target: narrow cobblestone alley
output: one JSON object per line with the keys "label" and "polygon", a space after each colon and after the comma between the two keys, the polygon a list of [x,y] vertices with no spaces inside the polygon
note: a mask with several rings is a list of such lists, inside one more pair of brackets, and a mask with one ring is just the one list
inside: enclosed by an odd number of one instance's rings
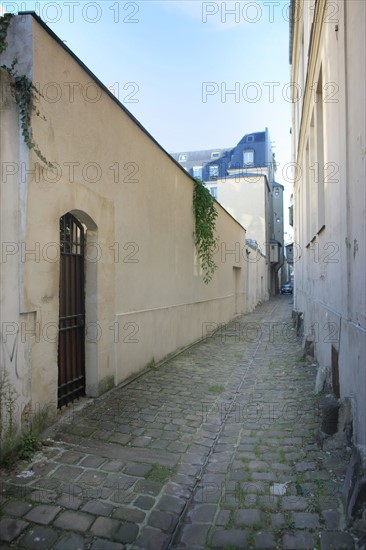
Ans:
{"label": "narrow cobblestone alley", "polygon": [[43,436],[50,439],[30,464],[24,464],[14,472],[2,472],[1,493],[0,549],[11,548],[73,550],[161,549],[246,548],[323,549],[358,548],[350,531],[346,531],[340,495],[349,453],[345,450],[328,452],[319,449],[315,436],[319,421],[319,398],[314,392],[316,368],[303,361],[301,343],[295,334],[291,320],[292,300],[284,295],[273,299],[157,368],[153,368],[126,386],[118,388],[80,408],[73,407]]}

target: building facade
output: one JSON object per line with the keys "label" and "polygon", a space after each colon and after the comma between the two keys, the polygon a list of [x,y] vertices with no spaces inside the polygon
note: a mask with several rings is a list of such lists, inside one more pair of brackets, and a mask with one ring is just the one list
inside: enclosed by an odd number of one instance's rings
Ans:
{"label": "building facade", "polygon": [[[295,309],[303,320],[304,338],[314,346],[317,361],[330,369],[333,392],[338,399],[350,401],[352,409],[352,438],[355,453],[364,452],[366,443],[366,288],[365,280],[366,248],[365,214],[366,200],[365,190],[366,94],[366,2],[337,0],[332,2],[318,1],[292,1],[290,60],[292,66],[293,96],[292,132],[294,161],[296,165],[294,193],[294,228],[293,261],[295,272]],[[349,491],[348,510],[352,515],[355,508],[356,492]]]}
{"label": "building facade", "polygon": [[[96,396],[207,335],[205,327],[226,322],[252,308],[264,298],[257,286],[258,269],[265,263],[261,256],[255,265],[248,262],[245,230],[218,202],[216,230],[219,242],[214,258],[218,267],[210,284],[206,286],[194,243],[193,179],[153,138],[76,56],[35,14],[25,13],[12,18],[7,35],[7,48],[1,55],[0,64],[10,67],[16,57],[15,70],[35,82],[43,95],[37,98],[38,117],[34,111],[31,118],[33,136],[41,153],[50,165],[36,155],[35,147],[29,149],[24,141],[19,111],[12,93],[13,78],[1,68],[0,149],[2,174],[0,192],[1,268],[1,373],[7,375],[17,395],[14,414],[17,425],[26,426],[31,416],[40,411],[57,415],[57,409],[83,395]],[[52,94],[45,93],[51,84],[58,101],[47,100]]]}
{"label": "building facade", "polygon": [[[234,148],[221,150],[217,149],[206,152],[206,156],[201,155],[201,165],[202,179],[212,194],[236,220],[246,228],[248,242],[257,242],[256,246],[261,250],[266,259],[267,267],[264,284],[267,298],[277,293],[285,275],[280,272],[284,259],[283,186],[275,181],[276,164],[271,145],[268,129],[263,132],[256,132],[245,135]],[[199,152],[188,152],[184,153],[175,153],[175,157],[193,177],[198,177],[190,160],[198,157]],[[187,159],[182,163],[181,158]]]}

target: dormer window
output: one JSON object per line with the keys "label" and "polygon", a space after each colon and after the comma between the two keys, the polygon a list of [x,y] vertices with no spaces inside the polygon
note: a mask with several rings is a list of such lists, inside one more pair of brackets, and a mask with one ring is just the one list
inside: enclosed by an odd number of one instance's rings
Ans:
{"label": "dormer window", "polygon": [[180,154],[179,157],[179,162],[186,162],[187,160],[188,155],[186,154]]}
{"label": "dormer window", "polygon": [[247,136],[246,142],[247,141],[248,142],[254,142],[254,136],[253,135]]}
{"label": "dormer window", "polygon": [[243,160],[244,166],[253,165],[254,163],[254,151],[252,150],[245,150],[243,154]]}
{"label": "dormer window", "polygon": [[212,152],[211,155],[211,159],[219,158],[220,154],[220,153],[216,151],[217,152]]}
{"label": "dormer window", "polygon": [[194,166],[193,169],[193,177],[196,177],[202,179],[202,175],[203,169],[202,171],[202,166]]}
{"label": "dormer window", "polygon": [[219,173],[219,169],[218,165],[210,165],[209,168],[209,176],[210,180],[214,180],[218,178]]}

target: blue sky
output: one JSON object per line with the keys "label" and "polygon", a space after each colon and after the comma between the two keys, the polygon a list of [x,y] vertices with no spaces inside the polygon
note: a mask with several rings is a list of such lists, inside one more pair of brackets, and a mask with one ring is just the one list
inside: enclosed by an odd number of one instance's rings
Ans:
{"label": "blue sky", "polygon": [[288,1],[270,0],[213,2],[157,0],[129,1],[25,1],[9,2],[1,0],[7,11],[35,10],[55,32],[107,86],[111,86],[122,102],[168,152],[234,146],[244,134],[268,128],[279,165],[276,179],[290,191],[290,185],[283,176],[283,167],[292,160],[290,148],[291,105],[288,98],[289,93],[290,71],[288,59],[289,44]]}

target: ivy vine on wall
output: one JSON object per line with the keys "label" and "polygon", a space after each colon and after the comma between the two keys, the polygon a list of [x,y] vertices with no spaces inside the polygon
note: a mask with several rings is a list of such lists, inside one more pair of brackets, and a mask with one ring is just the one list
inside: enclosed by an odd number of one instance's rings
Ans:
{"label": "ivy vine on wall", "polygon": [[0,17],[0,54],[4,51],[5,51],[8,45],[6,41],[8,28],[10,24],[13,14],[9,13],[7,13]]}
{"label": "ivy vine on wall", "polygon": [[[48,161],[33,138],[33,133],[31,123],[32,112],[41,117],[41,114],[35,105],[36,100],[42,95],[30,79],[25,74],[21,75],[17,72],[16,67],[18,60],[14,59],[10,67],[2,64],[1,68],[7,71],[12,78],[12,91],[16,102],[19,108],[21,127],[23,138],[25,143],[30,150],[33,150],[40,160],[49,167],[53,167],[52,163]],[[0,54],[5,51],[8,45],[7,40],[7,33],[13,14],[7,13],[0,17]],[[44,116],[42,116],[43,120],[46,120]]]}
{"label": "ivy vine on wall", "polygon": [[195,219],[195,244],[204,274],[203,279],[206,284],[210,282],[217,267],[214,261],[213,256],[218,243],[218,239],[215,235],[215,231],[217,214],[213,198],[208,190],[200,179],[195,178],[195,183],[193,197],[193,207]]}

